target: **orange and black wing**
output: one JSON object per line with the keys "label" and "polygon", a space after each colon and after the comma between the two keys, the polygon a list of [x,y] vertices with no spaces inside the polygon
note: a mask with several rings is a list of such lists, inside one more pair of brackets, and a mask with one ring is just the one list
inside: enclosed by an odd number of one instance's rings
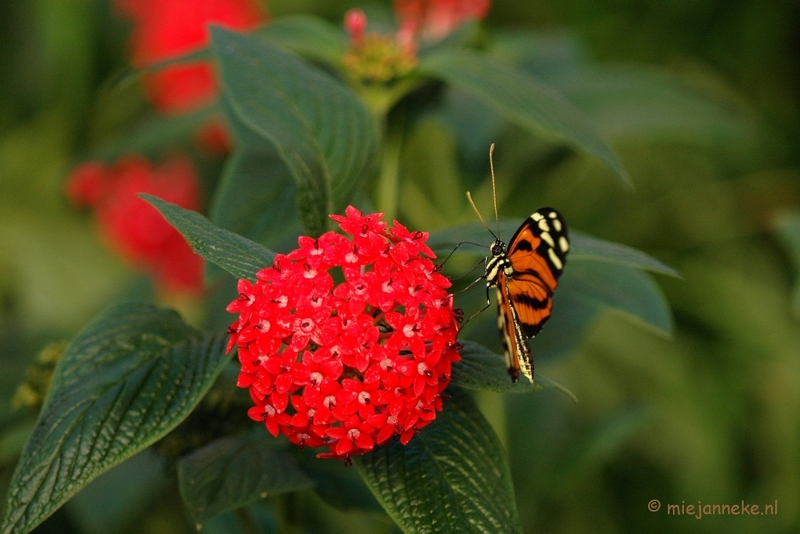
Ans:
{"label": "orange and black wing", "polygon": [[506,367],[514,383],[519,380],[520,369],[529,380],[533,381],[532,360],[530,356],[530,351],[515,308],[511,301],[509,283],[509,279],[501,271],[498,276],[497,292],[498,326],[504,351]]}
{"label": "orange and black wing", "polygon": [[507,252],[507,256],[513,268],[514,274],[507,280],[510,302],[513,306],[526,338],[531,338],[538,334],[550,316],[552,308],[552,296],[558,284],[558,279],[563,271],[569,249],[568,231],[565,221],[557,211],[551,208],[542,208],[534,213],[524,222],[511,239]]}

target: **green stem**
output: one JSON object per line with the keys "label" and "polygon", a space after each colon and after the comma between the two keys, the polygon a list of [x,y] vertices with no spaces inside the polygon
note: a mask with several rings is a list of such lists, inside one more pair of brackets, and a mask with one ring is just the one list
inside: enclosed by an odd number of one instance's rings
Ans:
{"label": "green stem", "polygon": [[399,168],[402,140],[402,127],[396,127],[387,131],[381,161],[380,174],[378,178],[376,192],[376,202],[378,210],[384,213],[388,221],[394,220],[397,216],[399,199]]}

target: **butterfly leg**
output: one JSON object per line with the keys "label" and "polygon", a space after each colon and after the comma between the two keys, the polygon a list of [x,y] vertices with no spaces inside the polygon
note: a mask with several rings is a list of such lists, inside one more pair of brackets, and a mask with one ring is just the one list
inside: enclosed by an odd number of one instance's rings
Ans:
{"label": "butterfly leg", "polygon": [[[462,327],[469,323],[472,319],[487,309],[491,306],[490,293],[489,295],[490,284],[487,283],[486,288],[486,298],[487,304],[482,308],[470,316],[462,325]],[[467,288],[471,287],[480,280],[486,279],[486,274],[471,283]],[[484,257],[484,265],[486,265],[487,258]]]}

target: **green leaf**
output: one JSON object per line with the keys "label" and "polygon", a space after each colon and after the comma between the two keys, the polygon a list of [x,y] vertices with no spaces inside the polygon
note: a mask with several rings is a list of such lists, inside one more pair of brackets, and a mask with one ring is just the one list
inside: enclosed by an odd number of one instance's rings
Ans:
{"label": "green leaf", "polygon": [[604,161],[622,183],[630,184],[630,179],[610,145],[594,127],[590,119],[554,89],[521,71],[515,70],[488,55],[460,50],[448,50],[426,56],[420,63],[419,71],[443,80],[481,99],[509,121],[535,134],[554,140],[562,141]]}
{"label": "green leaf", "polygon": [[222,268],[235,277],[255,280],[255,273],[272,264],[275,254],[261,245],[232,232],[216,227],[200,214],[147,194],[140,194],[140,196],[159,210],[168,222],[180,232],[195,252],[207,260]]}
{"label": "green leaf", "polygon": [[388,446],[376,448],[372,453],[352,458],[365,481],[389,514],[405,533],[422,534],[457,533],[521,533],[505,450],[489,424],[467,394],[455,387],[447,390],[451,396],[435,420],[404,446],[395,440]]}
{"label": "green leaf", "polygon": [[249,504],[270,495],[297,491],[311,487],[314,483],[296,464],[287,452],[276,448],[274,439],[263,430],[239,436],[221,438],[181,459],[178,464],[178,479],[181,496],[198,528],[217,515]]}
{"label": "green leaf", "polygon": [[462,341],[463,348],[460,352],[462,360],[452,365],[452,376],[451,383],[460,387],[477,390],[487,390],[504,393],[527,393],[544,389],[555,388],[569,396],[577,403],[577,397],[565,387],[560,384],[545,377],[537,372],[532,383],[523,377],[516,383],[512,382],[506,368],[503,355],[494,352],[478,343],[470,341]]}
{"label": "green leaf", "polygon": [[[670,336],[674,330],[669,304],[658,286],[650,276],[630,267],[598,262],[575,262],[567,266],[559,282],[559,286],[556,296],[560,293],[568,294],[573,299],[596,307],[617,310],[650,326],[664,335]],[[558,313],[569,313],[568,309]]]}
{"label": "green leaf", "polygon": [[206,335],[185,324],[177,313],[144,303],[126,303],[113,306],[95,319],[72,342],[55,369],[50,389],[38,421],[26,445],[12,480],[2,530],[4,534],[26,533],[40,523],[94,478],[160,439],[187,417],[209,389],[229,358],[225,354],[225,335]]}
{"label": "green leaf", "polygon": [[261,38],[233,33],[220,28],[212,28],[212,49],[218,59],[224,92],[232,110],[242,122],[273,144],[297,183],[298,191],[298,210],[308,233],[319,236],[327,227],[329,214],[342,211],[370,170],[377,147],[376,127],[370,112],[350,90],[327,74]]}
{"label": "green leaf", "polygon": [[591,118],[596,127],[610,138],[637,140],[646,138],[650,141],[689,143],[700,145],[747,140],[753,141],[759,133],[759,126],[755,116],[743,110],[741,104],[692,85],[659,70],[624,66],[577,68],[561,71],[550,76],[545,80],[560,91]]}
{"label": "green leaf", "polygon": [[647,254],[628,246],[600,239],[584,234],[572,231],[570,235],[570,242],[571,250],[568,258],[570,262],[602,262],[625,266],[641,270],[645,270],[674,277],[681,278],[680,272]]}
{"label": "green leaf", "polygon": [[213,224],[264,245],[275,246],[283,239],[300,230],[294,203],[296,188],[289,171],[274,151],[259,152],[237,149],[228,159],[213,198],[209,212],[209,218]]}
{"label": "green leaf", "polygon": [[[567,263],[578,262],[603,262],[626,266],[681,278],[677,270],[642,252],[627,246],[599,239],[570,229],[570,250]],[[473,246],[463,246],[456,250],[453,254],[486,254],[493,238],[480,223],[470,223],[437,232],[431,233],[427,243],[440,257],[451,253],[460,242],[486,243],[484,250]],[[499,238],[508,240],[520,226],[522,221],[504,221],[499,222]]]}
{"label": "green leaf", "polygon": [[341,27],[336,26],[321,18],[305,15],[294,15],[277,19],[272,21],[256,34],[266,39],[273,44],[290,50],[304,57],[314,60],[318,60],[336,67],[341,67],[348,43],[348,37]]}

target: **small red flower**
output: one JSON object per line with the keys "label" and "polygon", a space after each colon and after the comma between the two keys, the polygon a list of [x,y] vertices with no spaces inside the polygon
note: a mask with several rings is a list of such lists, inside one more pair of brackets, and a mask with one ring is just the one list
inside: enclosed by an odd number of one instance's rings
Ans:
{"label": "small red flower", "polygon": [[188,209],[198,210],[200,201],[200,184],[189,157],[176,155],[154,169],[147,160],[139,157],[126,157],[110,167],[99,162],[89,161],[75,168],[66,182],[66,194],[74,205],[93,208],[100,234],[110,247],[132,265],[148,272],[154,280],[159,291],[166,293],[197,293],[203,289],[203,261],[191,249],[184,239],[163,217],[154,207],[138,197],[138,193],[149,193]]}
{"label": "small red flower", "polygon": [[345,216],[331,216],[351,238],[330,231],[317,238],[299,237],[299,248],[286,255],[278,255],[272,266],[258,272],[256,283],[239,280],[239,296],[226,310],[240,315],[230,328],[229,351],[237,344],[241,369],[237,385],[248,388],[255,405],[249,412],[250,417],[263,422],[272,435],[284,434],[290,441],[301,446],[327,446],[329,451],[318,456],[344,459],[370,451],[396,435],[404,445],[442,409],[441,394],[450,381],[452,363],[458,361],[457,324],[453,311],[448,279],[436,271],[425,232],[410,232],[396,222],[388,229],[380,214],[365,215],[348,206]]}

